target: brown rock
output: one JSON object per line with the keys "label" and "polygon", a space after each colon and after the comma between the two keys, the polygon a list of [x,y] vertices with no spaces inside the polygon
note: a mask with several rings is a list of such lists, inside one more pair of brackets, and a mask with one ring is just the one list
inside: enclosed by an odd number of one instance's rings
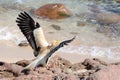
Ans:
{"label": "brown rock", "polygon": [[[10,63],[0,62],[0,80],[119,80],[120,78],[119,73],[120,75],[120,64],[118,63],[113,63],[109,65],[106,65],[108,64],[96,58],[92,59],[84,59],[86,60],[82,63],[73,64],[73,65],[68,61],[58,56],[55,56],[51,58],[48,64],[48,68],[47,66],[45,67],[36,67],[35,69],[31,70],[30,70],[29,74],[26,74],[26,75],[20,72],[23,68],[23,67],[13,63]],[[19,61],[18,64],[28,63],[30,61],[22,60],[24,61]],[[97,68],[97,67],[101,66],[101,65],[105,67]],[[54,64],[54,68],[53,66]]]}
{"label": "brown rock", "polygon": [[50,71],[54,73],[54,74],[58,74],[62,72],[62,69],[58,68],[50,68]]}
{"label": "brown rock", "polygon": [[16,64],[24,67],[31,63],[33,60],[23,60],[16,62]]}
{"label": "brown rock", "polygon": [[114,0],[118,3],[120,3],[120,0]]}
{"label": "brown rock", "polygon": [[13,80],[13,78],[3,78],[1,79],[0,80]]}
{"label": "brown rock", "polygon": [[67,75],[63,73],[59,73],[61,74],[58,74],[54,76],[54,80],[65,80],[66,76]]}
{"label": "brown rock", "polygon": [[57,56],[52,57],[48,63],[48,67],[51,68],[61,68],[62,69],[70,67],[72,65],[68,60],[64,60],[66,59],[60,57],[56,55]]}
{"label": "brown rock", "polygon": [[44,17],[51,19],[59,19],[69,17],[71,14],[69,10],[65,7],[65,5],[58,3],[54,4],[48,4],[44,5],[36,10],[35,13],[36,15]]}
{"label": "brown rock", "polygon": [[98,62],[102,65],[106,65],[104,66],[110,65],[108,64],[104,61],[101,60],[97,58],[93,58],[94,61]]}
{"label": "brown rock", "polygon": [[[108,14],[103,13],[99,13],[98,15],[97,13],[97,18],[100,23],[105,24],[111,24],[116,23],[120,21],[120,15],[114,13]],[[112,16],[112,17],[111,18],[111,16]]]}
{"label": "brown rock", "polygon": [[[97,23],[104,25],[108,25],[118,23],[120,20],[120,15],[113,13],[104,13],[100,12],[102,13],[95,13],[89,14],[89,15],[90,18],[88,19],[92,19],[97,21]],[[112,16],[112,17],[111,18],[111,16]]]}
{"label": "brown rock", "polygon": [[39,76],[33,75],[26,75],[20,76],[15,78],[14,80],[53,80],[52,76],[51,75],[39,74]]}
{"label": "brown rock", "polygon": [[61,27],[59,25],[51,24],[53,25],[49,25],[56,30],[59,30],[57,31],[61,30]]}
{"label": "brown rock", "polygon": [[[53,76],[49,75],[42,74],[44,75],[39,75],[39,80],[53,80]],[[36,79],[35,78],[35,80],[36,80]]]}
{"label": "brown rock", "polygon": [[70,68],[74,71],[80,70],[81,69],[85,69],[85,66],[81,63],[77,63],[70,66]]}
{"label": "brown rock", "polygon": [[4,65],[7,69],[9,71],[15,75],[16,76],[17,76],[22,72],[20,71],[24,68],[20,66],[15,64],[9,63],[5,63]]}
{"label": "brown rock", "polygon": [[67,75],[65,80],[80,80],[76,75],[70,74],[68,75]]}
{"label": "brown rock", "polygon": [[81,63],[87,67],[85,68],[89,70],[90,69],[94,69],[98,68],[101,64],[100,63],[95,61],[91,59],[85,59],[83,63]]}
{"label": "brown rock", "polygon": [[54,75],[53,74],[50,70],[48,70],[44,67],[38,67],[40,68],[36,68],[35,71],[36,71],[40,74],[50,75]]}
{"label": "brown rock", "polygon": [[14,77],[13,73],[12,73],[8,71],[0,71],[0,79],[3,80],[5,78],[13,78]]}
{"label": "brown rock", "polygon": [[87,80],[120,80],[120,66],[114,65],[110,65],[112,66],[108,66],[100,70],[99,71],[92,74],[90,76]]}
{"label": "brown rock", "polygon": [[38,78],[35,80],[39,79],[37,76],[33,75],[23,75],[19,76],[13,79],[16,80],[34,80],[31,78]]}
{"label": "brown rock", "polygon": [[39,76],[33,75],[29,74],[31,75],[26,75],[20,76],[15,78],[14,80],[53,80],[52,76],[50,75],[43,74],[39,74]]}
{"label": "brown rock", "polygon": [[28,46],[29,45],[27,41],[21,41],[18,45],[18,46],[23,47],[24,46]]}

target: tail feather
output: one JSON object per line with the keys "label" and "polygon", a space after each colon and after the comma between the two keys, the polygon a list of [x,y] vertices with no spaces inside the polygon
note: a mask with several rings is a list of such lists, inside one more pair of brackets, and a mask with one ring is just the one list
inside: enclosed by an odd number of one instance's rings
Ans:
{"label": "tail feather", "polygon": [[37,50],[34,50],[34,56],[37,57],[39,53],[40,49],[40,48],[39,46]]}

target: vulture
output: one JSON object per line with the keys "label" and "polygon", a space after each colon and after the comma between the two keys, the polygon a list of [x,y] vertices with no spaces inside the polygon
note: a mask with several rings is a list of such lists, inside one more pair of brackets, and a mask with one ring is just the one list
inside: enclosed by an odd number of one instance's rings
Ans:
{"label": "vulture", "polygon": [[62,41],[60,42],[56,40],[57,41],[53,41],[50,45],[47,41],[44,35],[43,30],[39,23],[34,21],[32,17],[26,12],[20,12],[18,15],[17,19],[16,20],[18,26],[21,31],[26,38],[29,44],[33,50],[33,53],[36,58],[35,59],[35,60],[25,67],[23,70],[27,69],[31,70],[29,69],[33,69],[38,66],[46,66],[50,57],[51,57],[53,53],[54,53],[59,49],[65,45],[69,45],[67,44],[71,42],[75,39],[75,35],[72,39]]}

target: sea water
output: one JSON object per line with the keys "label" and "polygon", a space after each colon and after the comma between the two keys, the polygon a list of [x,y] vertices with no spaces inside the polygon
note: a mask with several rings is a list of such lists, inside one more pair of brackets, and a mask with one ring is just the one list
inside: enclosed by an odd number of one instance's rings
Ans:
{"label": "sea water", "polygon": [[[65,19],[57,20],[42,19],[42,18],[39,19],[33,16],[34,20],[40,23],[40,24],[43,28],[45,35],[48,41],[48,42],[52,42],[55,39],[57,39],[61,41],[69,39],[73,37],[74,36],[76,36],[76,38],[70,45],[63,48],[59,50],[60,52],[67,53],[85,55],[90,55],[94,57],[105,57],[114,60],[120,60],[120,40],[119,38],[109,37],[101,33],[97,33],[96,29],[99,25],[100,24],[89,23],[86,21],[87,19],[86,15],[85,17],[84,14],[85,12],[86,14],[90,12],[88,4],[89,5],[96,3],[94,2],[95,0],[90,1],[84,0],[0,0],[0,41],[6,41],[13,42],[17,46],[21,41],[26,40],[16,24],[15,20],[19,13],[23,11],[22,9],[25,8],[31,8],[36,9],[43,5],[50,3],[62,3],[71,11],[72,15],[71,17]],[[61,30],[58,31],[51,27],[51,25],[56,25],[60,26]],[[79,24],[83,24],[84,25],[79,25]],[[78,14],[83,13],[80,15]],[[6,42],[5,44],[7,44]],[[9,45],[11,45],[10,43]],[[20,6],[17,6],[18,5]],[[77,16],[78,15],[80,16]]]}

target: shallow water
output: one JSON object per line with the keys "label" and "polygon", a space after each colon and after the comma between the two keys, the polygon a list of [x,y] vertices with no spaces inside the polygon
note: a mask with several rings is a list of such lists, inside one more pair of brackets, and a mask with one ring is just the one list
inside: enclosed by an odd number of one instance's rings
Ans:
{"label": "shallow water", "polygon": [[[61,3],[65,4],[68,9],[72,12],[72,16],[70,18],[59,20],[53,21],[55,20],[42,19],[38,19],[34,17],[33,17],[36,21],[40,23],[40,24],[43,28],[46,36],[49,42],[51,42],[55,39],[61,40],[72,38],[73,36],[77,36],[74,42],[73,42],[68,46],[61,49],[60,48],[60,52],[67,53],[76,53],[82,55],[90,55],[94,57],[104,57],[115,60],[120,60],[120,41],[119,37],[117,38],[113,37],[109,37],[101,33],[99,33],[95,30],[100,26],[97,24],[90,23],[86,22],[86,17],[82,16],[76,16],[77,14],[82,13],[86,13],[90,12],[88,4],[89,5],[93,4],[94,2],[91,1],[91,2],[79,0],[39,0],[0,0],[1,1],[0,5],[2,9],[1,8],[0,15],[0,40],[3,41],[3,40],[12,42],[14,44],[18,45],[21,41],[26,40],[18,28],[15,22],[17,16],[21,11],[21,7],[19,6],[20,7],[12,6],[16,4],[19,5],[23,5],[24,8],[37,8],[45,4],[50,3]],[[61,29],[59,32],[50,26],[54,24],[57,25],[61,27]],[[83,24],[84,25],[79,25],[79,24]],[[5,42],[5,44],[9,44],[7,43]],[[10,43],[9,45],[11,45]]]}

